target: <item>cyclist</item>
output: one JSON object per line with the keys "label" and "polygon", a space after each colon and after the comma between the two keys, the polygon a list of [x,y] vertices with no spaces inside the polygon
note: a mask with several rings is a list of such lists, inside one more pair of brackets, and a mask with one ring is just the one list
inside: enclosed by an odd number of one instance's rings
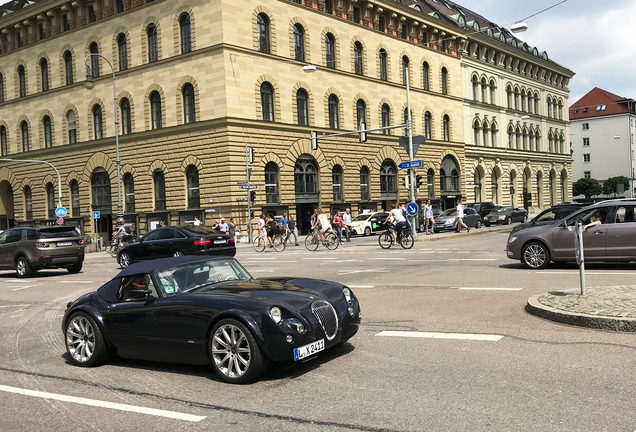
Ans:
{"label": "cyclist", "polygon": [[403,230],[406,226],[406,219],[397,204],[393,204],[390,213],[389,218],[391,218],[395,221],[395,225],[392,231],[393,240],[393,244],[397,244],[397,234]]}
{"label": "cyclist", "polygon": [[325,237],[325,233],[326,233],[332,229],[331,225],[326,215],[320,207],[318,210],[318,223],[317,225],[319,229],[319,236],[321,241],[323,241]]}
{"label": "cyclist", "polygon": [[113,235],[113,238],[117,240],[118,242],[119,247],[122,247],[124,239],[128,236],[128,234],[124,225],[124,221],[122,220],[123,221],[119,221],[119,226],[117,230]]}
{"label": "cyclist", "polygon": [[276,222],[274,216],[270,213],[267,220],[266,224],[267,236],[270,247],[271,249],[274,245],[273,244],[273,238],[276,233]]}

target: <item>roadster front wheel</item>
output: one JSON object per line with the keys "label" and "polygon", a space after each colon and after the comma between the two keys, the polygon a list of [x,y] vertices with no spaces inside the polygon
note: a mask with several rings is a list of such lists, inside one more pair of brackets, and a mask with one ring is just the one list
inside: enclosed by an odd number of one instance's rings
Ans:
{"label": "roadster front wheel", "polygon": [[67,353],[74,364],[81,366],[88,367],[97,365],[103,362],[108,355],[108,350],[101,331],[93,319],[88,315],[84,313],[74,313],[67,323],[65,332]]}
{"label": "roadster front wheel", "polygon": [[239,384],[247,382],[256,378],[264,372],[268,364],[268,359],[262,354],[252,333],[240,322],[234,319],[228,318],[220,321],[215,325],[211,333],[210,347],[212,364],[217,373],[222,380],[229,383]]}

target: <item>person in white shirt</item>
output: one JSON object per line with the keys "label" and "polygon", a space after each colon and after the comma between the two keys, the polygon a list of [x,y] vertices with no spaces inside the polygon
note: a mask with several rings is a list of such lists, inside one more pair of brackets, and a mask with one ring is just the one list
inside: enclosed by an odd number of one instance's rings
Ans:
{"label": "person in white shirt", "polygon": [[199,217],[195,216],[194,217],[193,225],[196,226],[201,226],[202,224],[202,222],[197,218]]}
{"label": "person in white shirt", "polygon": [[423,214],[425,221],[425,227],[426,235],[432,234],[434,225],[434,220],[433,209],[431,204],[431,200],[427,200],[427,202],[423,209]]}
{"label": "person in white shirt", "polygon": [[393,242],[394,244],[397,243],[397,233],[402,231],[406,226],[406,219],[403,214],[402,210],[399,208],[397,204],[393,204],[390,212],[390,216],[395,221],[395,225],[393,231],[392,230]]}
{"label": "person in white shirt", "polygon": [[265,235],[264,226],[265,228],[265,215],[263,214],[261,214],[259,219],[258,222],[258,230],[259,236],[264,237]]}
{"label": "person in white shirt", "polygon": [[456,214],[457,224],[457,228],[456,232],[461,232],[462,227],[466,228],[468,233],[471,229],[463,222],[464,214],[464,206],[462,205],[462,201],[460,197],[457,201],[457,209]]}
{"label": "person in white shirt", "polygon": [[352,220],[349,208],[346,208],[345,213],[342,215],[343,225],[344,223],[346,241],[351,243],[351,233],[352,227],[351,229]]}

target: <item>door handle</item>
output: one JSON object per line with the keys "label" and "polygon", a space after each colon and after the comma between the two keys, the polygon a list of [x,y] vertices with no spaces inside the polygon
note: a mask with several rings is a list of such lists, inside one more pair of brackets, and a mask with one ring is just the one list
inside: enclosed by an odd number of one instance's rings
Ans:
{"label": "door handle", "polygon": [[596,235],[601,234],[605,232],[605,230],[598,230],[600,231],[595,231],[594,234]]}

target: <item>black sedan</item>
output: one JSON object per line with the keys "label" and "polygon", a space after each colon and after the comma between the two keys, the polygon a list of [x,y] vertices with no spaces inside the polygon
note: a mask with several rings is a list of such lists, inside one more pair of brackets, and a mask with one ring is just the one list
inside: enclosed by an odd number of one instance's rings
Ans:
{"label": "black sedan", "polygon": [[150,260],[168,257],[175,257],[185,255],[215,255],[234,256],[236,252],[235,238],[205,226],[180,226],[176,227],[162,227],[149,232],[136,242],[125,245],[118,251],[117,261],[123,269],[136,261]]}
{"label": "black sedan", "polygon": [[527,221],[528,214],[526,210],[522,209],[514,208],[510,206],[503,206],[498,208],[484,217],[484,224],[487,226],[500,223],[503,224],[510,224],[513,222],[521,222],[523,223]]}
{"label": "black sedan", "polygon": [[132,358],[190,364],[211,364],[222,380],[231,383],[243,383],[254,379],[263,373],[270,361],[303,360],[321,351],[343,343],[357,333],[361,317],[358,300],[349,288],[341,284],[319,280],[297,278],[253,279],[233,257],[198,257],[190,256],[156,260],[129,266],[95,292],[87,294],[68,304],[62,323],[67,352],[70,360],[78,366],[94,366],[104,362],[112,354]]}

